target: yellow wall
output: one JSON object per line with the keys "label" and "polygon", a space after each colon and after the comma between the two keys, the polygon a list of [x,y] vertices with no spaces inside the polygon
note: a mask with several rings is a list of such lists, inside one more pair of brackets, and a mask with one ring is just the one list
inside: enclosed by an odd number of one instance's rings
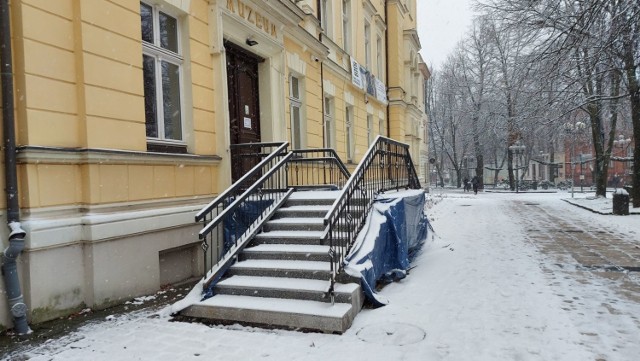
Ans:
{"label": "yellow wall", "polygon": [[[11,5],[12,14],[18,146],[34,146],[91,149],[111,149],[146,152],[147,143],[145,130],[144,97],[141,60],[140,5],[138,1],[15,0]],[[218,191],[215,182],[217,170],[213,161],[209,166],[153,164],[142,161],[104,164],[81,161],[56,161],[29,159],[19,165],[21,206],[25,208],[48,207],[66,205],[129,202],[198,195],[212,195]],[[185,131],[190,137],[187,142],[192,153],[206,155],[216,154],[214,97],[221,95],[214,87],[208,28],[208,2],[204,0],[191,0],[189,11],[181,18],[185,57],[184,75],[185,91],[189,98],[184,97]]]}
{"label": "yellow wall", "polygon": [[[322,92],[321,83],[320,64],[311,60],[311,53],[305,50],[303,46],[288,38],[284,38],[284,42],[286,50],[289,54],[295,54],[304,61],[305,73],[297,75],[301,77],[302,82],[301,86],[303,107],[302,120],[305,121],[306,133],[306,140],[303,144],[308,148],[323,148],[322,107]],[[289,100],[290,86],[289,82],[291,74],[290,68],[291,64],[287,64],[286,85],[285,89],[286,109],[287,139],[291,142],[290,102]]]}
{"label": "yellow wall", "polygon": [[388,72],[388,87],[397,86],[403,87],[404,79],[404,73],[402,70],[404,66],[403,50],[402,45],[404,44],[403,37],[403,16],[397,6],[388,6],[387,21],[388,52],[387,56],[387,60],[389,68],[394,70]]}
{"label": "yellow wall", "polygon": [[[84,148],[100,148],[145,151],[144,103],[142,83],[139,1],[102,1],[83,2],[63,0],[55,2],[36,0],[21,0],[13,4],[16,33],[15,51],[17,107],[20,145]],[[211,189],[212,178],[189,176],[196,171],[191,168],[176,170],[164,165],[31,164],[21,171],[23,184],[37,185],[46,178],[48,183],[26,192],[22,199],[27,207],[49,206],[66,204],[122,202],[180,196],[216,191]],[[188,14],[182,18],[187,41],[184,48],[186,93],[191,96],[185,102],[185,114],[190,116],[192,141],[190,149],[197,154],[212,155],[216,150],[216,118],[215,99],[223,94],[214,81],[212,56],[209,50],[208,1],[192,0]],[[321,63],[311,61],[309,49],[285,37],[284,45],[287,52],[298,54],[307,63],[304,78],[305,92],[306,147],[323,147]],[[367,149],[367,105],[364,99],[364,91],[353,86],[350,80],[327,71],[325,66],[324,76],[335,85],[336,146],[342,157],[346,157],[344,110],[346,105],[343,96],[346,91],[354,96],[355,156],[358,160]],[[401,68],[404,63],[402,50],[404,19],[397,6],[389,6],[388,31],[390,50],[388,62],[391,68]],[[404,134],[404,111],[392,107],[390,114],[390,135],[401,141]],[[358,1],[353,5],[354,35],[362,39],[364,9]],[[386,111],[386,105],[369,98],[369,111],[373,107],[374,131],[378,133],[378,113]],[[390,86],[403,86],[404,78],[401,71],[390,71]],[[364,63],[364,49],[356,40],[353,52],[360,63]],[[45,199],[39,194],[51,184],[61,191]],[[384,14],[383,3],[378,0],[372,2],[378,14]],[[159,182],[154,180],[159,174],[174,180]],[[341,34],[341,22],[336,22],[335,37]],[[341,10],[339,1],[334,1],[334,11],[337,15]],[[375,42],[375,25],[372,21],[372,42]],[[106,184],[117,181],[120,185],[115,187]],[[206,171],[213,177],[214,167]]]}
{"label": "yellow wall", "polygon": [[[209,9],[207,0],[192,0],[187,23],[190,36],[188,58],[191,74],[193,106],[194,154],[212,155],[216,153],[216,136],[215,131],[217,116],[215,109],[216,97],[222,97],[222,89],[215,89],[213,61],[209,46],[210,38],[208,22]],[[225,119],[221,115],[220,120]]]}
{"label": "yellow wall", "polygon": [[[14,0],[12,6],[18,145],[88,149],[114,149],[146,153],[146,144],[141,58],[139,1],[109,0],[77,1]],[[144,161],[139,157],[133,162],[90,162],[85,160],[59,161],[28,159],[20,164],[21,199],[24,207],[31,208],[63,205],[120,203],[217,193],[217,165],[183,164],[179,166]],[[222,109],[215,109],[226,85],[216,78],[211,45],[209,0],[193,0],[189,2],[167,1],[183,8],[182,24],[185,86],[183,104],[188,149],[192,154],[214,155],[222,149],[216,142],[216,121],[224,119]],[[311,60],[311,49],[299,41],[284,36],[285,53],[295,54],[305,63],[304,86],[304,118],[306,122],[306,147],[323,148],[322,76],[335,86],[335,136],[337,152],[346,160],[345,107],[345,92],[353,96],[355,135],[355,160],[360,159],[368,148],[367,129],[367,111],[373,114],[374,133],[378,134],[379,114],[387,114],[387,105],[371,97],[365,102],[364,90],[354,87],[349,76],[333,73],[328,66]],[[395,89],[404,89],[404,28],[415,23],[415,18],[406,16],[397,4],[387,5],[388,57],[389,70],[387,87]],[[406,116],[400,92],[390,92],[389,119],[391,137],[404,142]],[[364,11],[363,3],[355,1],[352,14],[354,39],[362,39]],[[290,140],[288,72],[284,75],[286,123]],[[355,40],[353,54],[360,63],[364,63],[364,48],[361,41]],[[372,0],[378,16],[384,16],[385,2]],[[341,37],[341,22],[334,20],[334,37]],[[334,1],[335,19],[340,19],[341,1]],[[375,43],[376,26],[373,20],[371,42]]]}

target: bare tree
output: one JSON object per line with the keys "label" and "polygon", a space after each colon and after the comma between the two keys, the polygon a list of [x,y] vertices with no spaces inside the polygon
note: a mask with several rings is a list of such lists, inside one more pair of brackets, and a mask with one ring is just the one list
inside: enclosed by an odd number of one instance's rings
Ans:
{"label": "bare tree", "polygon": [[484,111],[487,106],[485,103],[487,99],[485,95],[493,74],[490,62],[491,58],[491,43],[488,39],[491,35],[491,27],[486,18],[478,17],[473,23],[468,37],[463,41],[459,51],[459,56],[461,85],[471,107],[471,126],[474,152],[476,160],[475,174],[483,181],[485,164],[484,158],[485,146],[491,138],[486,136],[487,122]]}
{"label": "bare tree", "polygon": [[[480,0],[478,6],[495,18],[505,27],[530,31],[534,36],[531,43],[536,47],[531,53],[538,61],[546,61],[548,72],[541,75],[559,75],[564,85],[557,95],[567,106],[573,99],[573,104],[564,109],[566,115],[581,108],[588,113],[595,155],[596,193],[606,197],[607,166],[615,133],[619,99],[623,98],[629,102],[634,136],[634,160],[633,191],[634,207],[640,206],[640,86],[639,81],[640,71],[639,28],[640,4],[635,0],[584,0],[580,1],[560,0]],[[621,79],[624,79],[625,92],[621,92]]]}

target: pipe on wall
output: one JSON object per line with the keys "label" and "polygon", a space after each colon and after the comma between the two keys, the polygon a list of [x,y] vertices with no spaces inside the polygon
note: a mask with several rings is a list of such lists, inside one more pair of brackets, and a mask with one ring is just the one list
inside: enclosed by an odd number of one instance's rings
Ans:
{"label": "pipe on wall", "polygon": [[388,25],[389,27],[388,18],[388,9],[387,9],[389,5],[387,1],[385,1],[383,11],[384,9],[384,17],[385,25],[387,26],[387,30],[385,32],[385,60],[386,58],[385,65],[386,70],[385,73],[385,83],[387,87],[387,101],[386,118],[387,127],[386,136],[391,139],[390,130],[390,114],[389,89],[389,38],[388,34],[389,32]]}
{"label": "pipe on wall", "polygon": [[14,104],[10,17],[10,12],[8,0],[0,0],[0,60],[2,95],[5,168],[5,177],[7,213],[7,220],[10,231],[9,238],[9,246],[3,251],[2,273],[10,311],[13,318],[15,332],[22,336],[31,332],[27,322],[27,308],[22,295],[18,273],[17,260],[23,249],[26,233],[20,226],[20,212],[18,198],[14,114]]}

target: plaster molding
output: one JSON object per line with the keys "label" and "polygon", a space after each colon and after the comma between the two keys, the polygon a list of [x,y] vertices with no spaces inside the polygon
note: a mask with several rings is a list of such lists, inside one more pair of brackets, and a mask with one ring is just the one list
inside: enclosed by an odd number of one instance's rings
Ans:
{"label": "plaster molding", "polygon": [[52,164],[120,164],[131,165],[135,164],[174,165],[217,165],[222,158],[217,155],[200,155],[133,151],[93,148],[67,148],[36,146],[22,146],[17,149],[17,160],[18,164],[37,164],[41,163]]}

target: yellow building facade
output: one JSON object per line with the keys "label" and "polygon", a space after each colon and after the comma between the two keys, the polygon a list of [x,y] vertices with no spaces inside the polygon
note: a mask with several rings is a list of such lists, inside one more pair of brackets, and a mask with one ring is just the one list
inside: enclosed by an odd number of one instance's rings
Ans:
{"label": "yellow building facade", "polygon": [[[183,0],[11,0],[10,8],[19,203],[22,228],[26,231],[25,246],[18,260],[19,277],[30,322],[42,322],[89,307],[102,308],[203,274],[202,251],[196,234],[202,226],[194,223],[194,214],[235,180],[229,145],[248,142],[289,141],[291,148],[334,148],[349,167],[354,168],[378,133],[411,144],[416,167],[421,167],[424,111],[418,40],[416,33],[416,6],[414,1],[336,0],[319,1]],[[12,323],[6,297],[0,297],[0,325],[11,328]],[[1,234],[4,248],[9,236],[9,230]]]}

